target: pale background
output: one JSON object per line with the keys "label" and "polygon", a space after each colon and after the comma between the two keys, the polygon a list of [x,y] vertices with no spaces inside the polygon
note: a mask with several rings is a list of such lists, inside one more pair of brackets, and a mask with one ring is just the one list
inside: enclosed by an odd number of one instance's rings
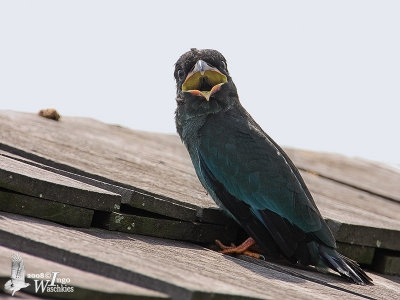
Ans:
{"label": "pale background", "polygon": [[63,115],[90,117],[136,129],[169,133],[174,133],[175,85],[173,74],[174,64],[180,55],[192,47],[218,49],[228,59],[228,67],[238,89],[241,102],[266,131],[280,144],[307,149],[335,152],[400,165],[399,117],[400,103],[400,1],[130,1],[0,1],[0,109],[36,112],[43,108],[54,107]]}

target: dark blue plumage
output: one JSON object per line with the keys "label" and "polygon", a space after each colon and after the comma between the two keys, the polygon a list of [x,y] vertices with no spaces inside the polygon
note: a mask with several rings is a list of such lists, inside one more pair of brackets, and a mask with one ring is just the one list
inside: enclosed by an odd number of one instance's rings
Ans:
{"label": "dark blue plumage", "polygon": [[225,58],[218,51],[193,49],[186,53],[177,61],[174,75],[177,82],[177,99],[176,122],[177,130],[189,153],[198,177],[202,184],[217,204],[230,214],[269,256],[282,254],[291,261],[322,268],[331,267],[347,278],[359,284],[371,283],[371,279],[366,275],[356,263],[336,252],[336,245],[334,237],[323,219],[311,195],[297,169],[282,149],[265,133],[240,104],[236,88],[228,72]]}

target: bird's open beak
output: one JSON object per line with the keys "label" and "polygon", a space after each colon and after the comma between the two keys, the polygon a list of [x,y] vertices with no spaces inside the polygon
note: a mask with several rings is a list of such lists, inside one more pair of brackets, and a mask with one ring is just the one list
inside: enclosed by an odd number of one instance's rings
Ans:
{"label": "bird's open beak", "polygon": [[187,76],[182,86],[182,91],[190,93],[197,96],[202,96],[208,101],[212,95],[218,91],[223,84],[227,82],[227,77],[223,74],[216,68],[210,66],[202,60],[198,60],[193,69]]}

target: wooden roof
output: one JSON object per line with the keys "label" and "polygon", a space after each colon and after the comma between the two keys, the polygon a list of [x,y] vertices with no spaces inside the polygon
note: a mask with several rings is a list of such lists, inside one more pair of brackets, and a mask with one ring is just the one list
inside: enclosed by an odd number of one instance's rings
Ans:
{"label": "wooden roof", "polygon": [[[25,267],[29,273],[30,263],[37,257],[36,271],[61,264],[74,280],[71,284],[85,295],[100,295],[104,297],[137,297],[187,299],[226,299],[335,299],[341,297],[348,299],[378,299],[400,297],[400,277],[382,274],[400,274],[400,172],[382,164],[328,153],[320,153],[295,149],[285,149],[299,169],[338,242],[339,251],[365,265],[371,273],[376,285],[369,287],[360,287],[342,281],[338,276],[321,274],[309,269],[239,257],[229,257],[207,249],[217,237],[228,243],[243,238],[242,230],[222,213],[204,190],[197,179],[187,153],[177,136],[136,131],[86,118],[63,117],[57,122],[32,114],[0,110],[0,235],[1,253],[20,251],[26,260]],[[103,288],[108,280],[120,282],[119,291]],[[9,270],[11,261],[2,259],[1,263],[4,270]],[[90,284],[78,285],[87,272]],[[79,292],[70,296],[79,299]],[[24,293],[38,294],[25,289]]]}

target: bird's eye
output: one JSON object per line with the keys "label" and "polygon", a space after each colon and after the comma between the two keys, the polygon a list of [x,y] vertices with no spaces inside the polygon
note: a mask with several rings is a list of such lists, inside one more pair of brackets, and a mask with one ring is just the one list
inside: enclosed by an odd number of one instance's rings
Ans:
{"label": "bird's eye", "polygon": [[226,68],[226,64],[222,59],[221,64],[224,70],[225,69],[226,71],[227,66]]}
{"label": "bird's eye", "polygon": [[180,68],[177,73],[177,74],[180,80],[181,79],[183,78],[183,72]]}

